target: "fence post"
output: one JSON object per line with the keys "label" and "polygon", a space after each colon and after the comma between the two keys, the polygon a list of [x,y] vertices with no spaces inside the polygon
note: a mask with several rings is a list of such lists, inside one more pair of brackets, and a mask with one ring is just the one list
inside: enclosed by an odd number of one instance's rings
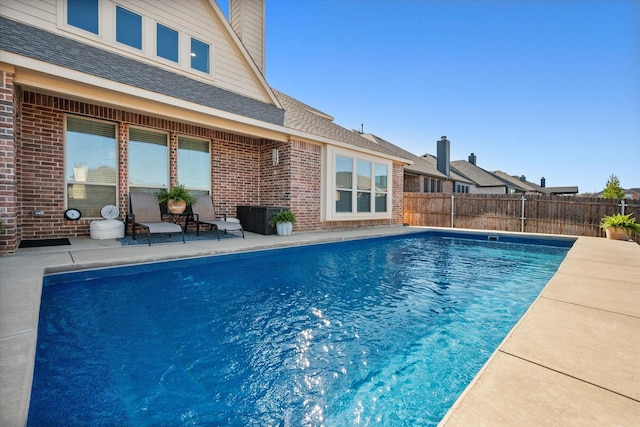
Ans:
{"label": "fence post", "polygon": [[454,228],[454,214],[455,216],[454,207],[454,201],[455,197],[452,193],[451,196],[451,228]]}
{"label": "fence post", "polygon": [[620,204],[617,205],[620,206],[621,206],[621,215],[625,215],[625,201],[626,200],[622,199]]}
{"label": "fence post", "polygon": [[525,210],[525,203],[526,199],[523,195],[521,198],[521,232],[524,232]]}

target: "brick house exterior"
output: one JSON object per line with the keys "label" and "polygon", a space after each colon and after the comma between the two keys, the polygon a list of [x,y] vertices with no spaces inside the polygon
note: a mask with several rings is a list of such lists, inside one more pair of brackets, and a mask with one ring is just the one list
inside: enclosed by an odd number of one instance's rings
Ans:
{"label": "brick house exterior", "polygon": [[[91,217],[68,221],[62,215],[69,206],[67,195],[65,123],[68,116],[115,124],[117,132],[117,205],[123,218],[128,210],[129,178],[129,130],[134,127],[166,133],[168,144],[168,187],[178,184],[178,138],[185,136],[208,141],[210,161],[210,193],[218,214],[236,215],[236,207],[242,205],[284,206],[292,209],[297,217],[296,231],[349,228],[376,225],[401,224],[403,215],[403,166],[409,162],[402,154],[333,123],[333,118],[269,87],[261,73],[263,58],[256,62],[215,3],[204,0],[193,4],[193,16],[206,14],[205,25],[217,26],[218,34],[210,39],[216,50],[230,56],[225,61],[234,64],[230,70],[223,70],[225,60],[217,64],[215,78],[206,77],[133,54],[119,45],[80,34],[64,23],[64,11],[57,9],[49,20],[33,18],[27,9],[37,7],[37,1],[27,3],[7,1],[0,12],[0,73],[0,215],[5,231],[0,237],[0,253],[13,253],[22,240],[88,236]],[[335,172],[333,166],[336,156],[346,156],[388,166],[388,208],[383,212],[349,215],[335,212]],[[118,5],[108,0],[100,2],[102,10],[113,11]],[[252,25],[236,15],[235,22],[246,32]],[[238,76],[238,82],[223,78],[225,74]],[[276,165],[271,154],[278,149],[279,161]],[[207,29],[197,36],[208,41]],[[246,0],[232,0],[232,7]],[[180,21],[171,24],[182,31]],[[153,11],[135,10],[142,15]]]}

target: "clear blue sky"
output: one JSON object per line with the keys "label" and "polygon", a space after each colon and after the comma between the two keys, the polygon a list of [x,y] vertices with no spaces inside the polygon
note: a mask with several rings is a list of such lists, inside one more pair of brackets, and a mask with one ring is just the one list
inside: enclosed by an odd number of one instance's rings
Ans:
{"label": "clear blue sky", "polygon": [[415,154],[436,153],[436,141],[445,134],[451,142],[452,160],[466,160],[472,151],[477,155],[477,165],[489,171],[501,170],[537,183],[544,176],[548,186],[578,186],[580,193],[602,191],[610,174],[616,174],[624,188],[640,187],[640,0],[504,0],[266,0],[266,78],[271,86],[334,117],[336,123],[346,128],[366,130]]}

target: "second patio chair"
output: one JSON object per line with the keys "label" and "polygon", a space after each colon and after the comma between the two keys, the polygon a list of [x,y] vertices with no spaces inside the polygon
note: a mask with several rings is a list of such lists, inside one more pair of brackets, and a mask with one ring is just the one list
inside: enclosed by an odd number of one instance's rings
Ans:
{"label": "second patio chair", "polygon": [[196,222],[196,232],[199,236],[200,224],[209,225],[211,231],[215,226],[218,240],[220,240],[220,231],[228,232],[229,231],[241,231],[243,239],[245,237],[242,225],[238,222],[227,221],[216,217],[212,201],[209,195],[202,195],[197,197],[197,199],[195,203],[191,205],[194,218]]}
{"label": "second patio chair", "polygon": [[136,226],[144,227],[147,231],[148,242],[151,246],[151,234],[156,234],[160,233],[169,234],[180,233],[184,244],[185,242],[184,233],[182,227],[169,221],[163,221],[159,203],[155,194],[147,193],[130,193],[130,212],[132,224],[132,231],[133,239],[136,240]]}

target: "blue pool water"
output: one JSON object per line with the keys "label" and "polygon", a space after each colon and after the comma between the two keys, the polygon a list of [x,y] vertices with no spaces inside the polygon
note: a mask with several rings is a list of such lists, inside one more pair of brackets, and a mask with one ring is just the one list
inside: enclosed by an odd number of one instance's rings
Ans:
{"label": "blue pool water", "polygon": [[45,276],[28,425],[114,425],[151,426],[202,425],[257,426],[436,425],[558,268],[569,248],[448,238],[424,234],[410,236],[363,240]]}

